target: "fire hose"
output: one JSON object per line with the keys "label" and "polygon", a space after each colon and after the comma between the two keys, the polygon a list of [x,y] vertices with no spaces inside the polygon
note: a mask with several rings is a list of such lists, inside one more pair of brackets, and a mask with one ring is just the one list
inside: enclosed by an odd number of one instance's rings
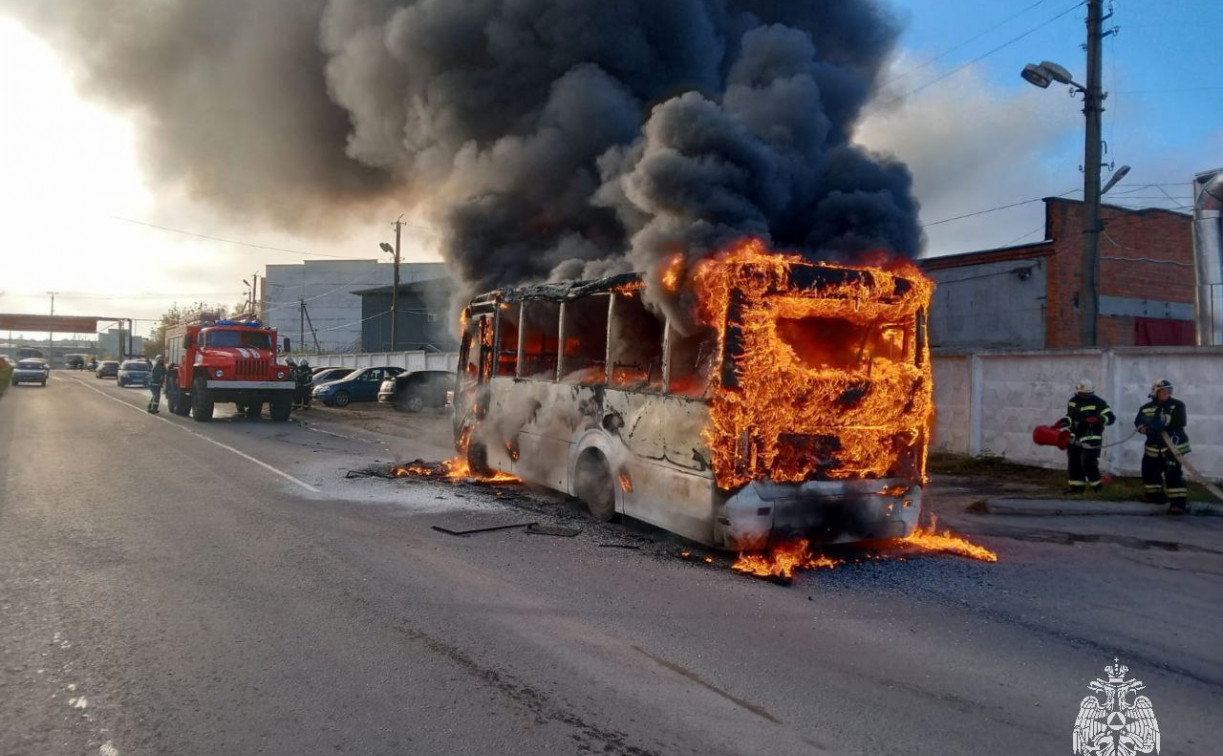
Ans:
{"label": "fire hose", "polygon": [[1198,471],[1187,460],[1175,446],[1166,431],[1160,431],[1160,436],[1167,448],[1177,460],[1179,464],[1183,467],[1218,500],[1223,501],[1223,492],[1218,487],[1211,483]]}

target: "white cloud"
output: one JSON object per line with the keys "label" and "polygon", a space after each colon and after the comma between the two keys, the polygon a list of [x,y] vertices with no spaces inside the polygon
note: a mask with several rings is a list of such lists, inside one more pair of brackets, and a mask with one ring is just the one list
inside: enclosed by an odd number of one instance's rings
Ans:
{"label": "white cloud", "polygon": [[[868,148],[893,154],[905,161],[914,174],[915,192],[922,206],[921,218],[924,224],[1026,200],[1058,194],[1080,186],[1082,117],[1078,105],[1069,98],[1037,90],[998,91],[989,87],[977,70],[970,68],[904,99],[895,92],[882,92],[859,126],[855,139]],[[1043,239],[1043,203],[1036,202],[1024,206],[926,227],[928,257]]]}

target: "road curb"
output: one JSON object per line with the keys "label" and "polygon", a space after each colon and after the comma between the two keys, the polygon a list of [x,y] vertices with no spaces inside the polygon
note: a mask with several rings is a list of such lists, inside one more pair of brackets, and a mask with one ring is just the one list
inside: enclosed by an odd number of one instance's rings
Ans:
{"label": "road curb", "polygon": [[[1061,516],[1150,516],[1167,515],[1167,504],[1155,504],[1133,501],[1107,501],[1002,497],[983,499],[968,508],[971,513],[1013,516],[1036,516],[1040,517]],[[1223,516],[1223,506],[1209,502],[1193,502],[1188,505],[1192,515]]]}

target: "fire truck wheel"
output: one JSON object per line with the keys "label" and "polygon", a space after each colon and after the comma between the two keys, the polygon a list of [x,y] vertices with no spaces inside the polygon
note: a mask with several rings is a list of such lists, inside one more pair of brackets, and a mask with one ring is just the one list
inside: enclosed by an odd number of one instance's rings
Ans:
{"label": "fire truck wheel", "polygon": [[335,393],[332,398],[332,404],[336,407],[344,407],[348,405],[350,401],[350,397],[347,391],[340,390]]}
{"label": "fire truck wheel", "polygon": [[263,408],[263,402],[254,402],[247,406],[246,409],[245,414],[247,418],[256,419],[261,416]]}
{"label": "fire truck wheel", "polygon": [[173,391],[167,390],[167,398],[170,411],[174,414],[180,416],[186,416],[190,415],[191,405],[190,397],[178,388],[176,383]]}
{"label": "fire truck wheel", "polygon": [[281,391],[279,395],[273,397],[270,402],[269,409],[269,413],[272,420],[278,422],[283,422],[288,420],[290,416],[292,407],[292,392],[288,391]]}
{"label": "fire truck wheel", "polygon": [[212,420],[214,409],[214,401],[211,393],[207,388],[205,379],[201,377],[195,379],[191,396],[191,412],[193,419],[197,422],[208,422]]}
{"label": "fire truck wheel", "polygon": [[585,503],[591,513],[596,519],[606,522],[612,520],[615,515],[615,492],[614,483],[607,460],[598,450],[588,449],[580,456],[575,470],[574,489],[575,495]]}

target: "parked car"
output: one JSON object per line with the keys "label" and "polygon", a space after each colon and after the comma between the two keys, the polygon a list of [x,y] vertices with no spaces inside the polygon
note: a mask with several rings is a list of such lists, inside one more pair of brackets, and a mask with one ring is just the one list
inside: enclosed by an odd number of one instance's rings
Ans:
{"label": "parked car", "polygon": [[98,363],[95,373],[96,378],[113,377],[117,376],[120,363],[117,361],[107,360]]}
{"label": "parked car", "polygon": [[454,374],[448,371],[424,370],[390,377],[382,382],[378,395],[378,401],[392,404],[397,410],[415,413],[428,408],[444,407],[447,403],[447,392],[453,389],[455,378]]}
{"label": "parked car", "polygon": [[66,354],[64,357],[65,368],[80,370],[84,369],[86,362],[86,355],[82,354]]}
{"label": "parked car", "polygon": [[316,366],[311,368],[312,375],[316,375],[322,371],[327,370],[343,369],[339,366]]}
{"label": "parked car", "polygon": [[403,372],[403,368],[385,366],[354,369],[350,374],[340,379],[321,383],[313,388],[312,398],[329,406],[343,407],[354,401],[376,401],[382,381],[389,377]]}
{"label": "parked car", "polygon": [[47,382],[50,370],[48,363],[41,359],[24,359],[18,361],[12,372],[11,380],[12,386],[21,383],[38,383],[45,387]]}
{"label": "parked car", "polygon": [[313,374],[311,385],[315,387],[323,383],[334,380],[338,380],[347,376],[353,372],[356,368],[344,368],[325,368]]}
{"label": "parked car", "polygon": [[147,386],[151,367],[146,360],[127,360],[120,364],[117,373],[117,386],[122,387],[132,385]]}

